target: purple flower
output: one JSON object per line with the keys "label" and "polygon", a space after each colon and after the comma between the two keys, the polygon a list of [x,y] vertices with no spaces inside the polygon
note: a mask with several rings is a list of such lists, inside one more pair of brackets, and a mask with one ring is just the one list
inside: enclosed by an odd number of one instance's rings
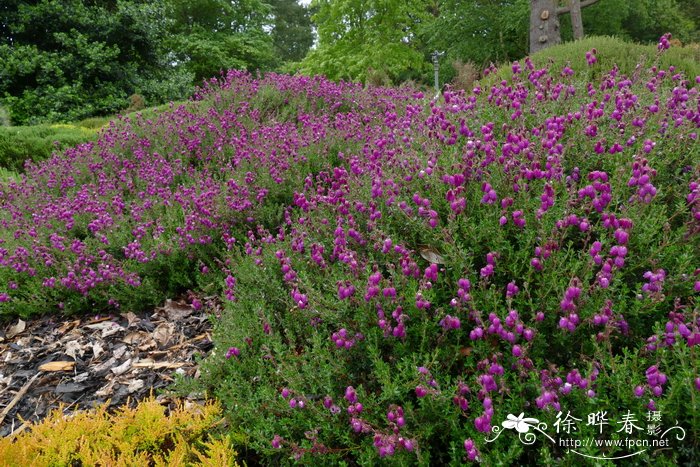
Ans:
{"label": "purple flower", "polygon": [[464,444],[464,448],[467,454],[467,456],[468,460],[473,461],[477,460],[477,459],[479,455],[478,451],[473,440],[469,438],[470,439],[465,439]]}
{"label": "purple flower", "polygon": [[352,386],[348,386],[345,391],[345,395],[344,396],[346,400],[352,404],[356,403],[357,401],[357,396],[355,390]]}

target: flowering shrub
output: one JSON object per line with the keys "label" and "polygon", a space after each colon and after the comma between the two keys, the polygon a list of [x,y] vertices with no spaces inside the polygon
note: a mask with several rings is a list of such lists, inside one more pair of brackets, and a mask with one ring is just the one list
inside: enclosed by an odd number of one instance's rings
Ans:
{"label": "flowering shrub", "polygon": [[200,101],[163,111],[149,120],[138,115],[125,118],[102,131],[97,142],[83,144],[54,156],[45,163],[28,163],[25,178],[20,182],[10,181],[0,186],[0,315],[10,313],[24,315],[58,309],[71,312],[121,308],[146,308],[161,301],[165,296],[197,287],[215,291],[234,282],[223,254],[258,225],[269,228],[281,224],[284,207],[293,203],[294,186],[302,186],[306,173],[318,171],[330,149],[324,145],[327,120],[336,112],[352,110],[362,114],[362,105],[371,105],[390,98],[395,91],[377,90],[374,97],[358,104],[354,102],[363,89],[357,85],[336,85],[320,79],[296,79],[273,75],[259,82],[240,72],[231,72],[224,84],[225,93],[216,92],[218,85],[200,91]]}
{"label": "flowering shrub", "polygon": [[[699,440],[698,387],[700,209],[699,80],[657,65],[628,77],[616,69],[599,69],[595,80],[581,79],[575,68],[540,69],[527,59],[511,67],[511,77],[469,94],[448,92],[436,103],[409,89],[368,88],[316,78],[271,75],[259,79],[236,71],[198,91],[195,102],[164,112],[151,121],[135,118],[112,125],[98,140],[28,169],[24,180],[3,187],[0,244],[1,313],[29,312],[58,303],[66,310],[144,306],[171,292],[195,287],[220,292],[228,304],[215,332],[217,348],[204,365],[202,381],[223,401],[233,425],[244,431],[251,460],[275,464],[291,458],[309,463],[372,462],[384,457],[406,464],[481,461],[506,464],[558,459],[568,454],[565,447],[543,444],[533,448],[492,431],[502,425],[525,430],[533,417],[553,425],[557,414],[660,412],[669,424],[677,420],[691,439]],[[641,453],[636,459],[647,461],[660,454],[671,463],[698,456],[698,445],[687,442],[673,450]],[[587,67],[601,67],[603,51],[590,51]],[[626,454],[625,447],[609,446],[602,451],[608,458]],[[581,423],[581,435],[598,436],[598,426]]]}
{"label": "flowering shrub", "polygon": [[[535,69],[527,59],[508,80],[470,94],[446,93],[442,101],[428,104],[414,96],[392,97],[391,105],[338,114],[324,128],[329,162],[294,188],[293,202],[285,208],[282,227],[249,231],[244,251],[234,249],[230,256],[236,281],[216,335],[221,350],[209,359],[205,380],[230,409],[230,418],[250,434],[250,446],[272,464],[290,458],[306,462],[335,462],[351,459],[363,464],[390,457],[401,463],[441,464],[483,460],[506,464],[562,458],[567,449],[548,445],[529,449],[515,438],[486,442],[508,414],[526,413],[552,424],[558,412],[582,415],[605,410],[611,418],[629,410],[638,414],[660,412],[668,423],[678,420],[692,439],[698,436],[698,413],[686,410],[697,401],[698,285],[698,219],[695,198],[700,170],[698,82],[656,67],[631,78],[611,69],[597,82],[580,82],[574,70]],[[678,461],[698,454],[692,442],[664,455]],[[587,452],[612,457],[628,454],[622,447]],[[581,435],[599,435],[596,427],[581,425]]]}

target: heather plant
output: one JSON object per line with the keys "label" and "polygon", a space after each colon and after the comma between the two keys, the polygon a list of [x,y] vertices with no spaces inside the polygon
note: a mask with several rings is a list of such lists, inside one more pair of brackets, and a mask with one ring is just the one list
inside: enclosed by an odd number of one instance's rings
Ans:
{"label": "heather plant", "polygon": [[[609,439],[621,441],[628,432],[615,430],[623,416],[658,417],[657,427],[677,425],[686,435],[669,450],[644,450],[634,460],[675,463],[698,457],[697,365],[700,228],[699,79],[662,65],[670,41],[663,37],[649,66],[627,72],[602,66],[603,52],[588,49],[583,67],[544,67],[528,59],[510,65],[510,76],[469,92],[446,92],[435,102],[407,87],[395,89],[272,74],[262,77],[234,70],[200,88],[192,101],[150,113],[125,116],[105,127],[97,139],[27,167],[21,179],[2,182],[0,197],[0,314],[132,310],[189,289],[220,293],[226,304],[215,331],[216,348],[203,367],[201,384],[222,400],[232,425],[243,433],[251,462],[375,463],[381,458],[407,464],[579,462],[577,455],[541,436],[534,447],[520,442],[536,419],[559,433],[568,414],[579,419],[577,437],[600,439],[604,425],[588,424],[587,415],[606,411]],[[626,445],[581,446],[583,454],[607,458],[628,455]]]}
{"label": "heather plant", "polygon": [[[629,76],[643,72],[654,65],[669,70],[670,74],[683,73],[689,80],[700,74],[700,48],[693,44],[683,47],[670,47],[662,55],[658,55],[658,47],[654,45],[644,45],[625,41],[616,37],[602,36],[587,36],[582,39],[545,49],[530,57],[536,68],[548,67],[553,70],[561,70],[567,65],[577,71],[578,80],[588,81],[600,79],[601,75],[614,67],[618,68],[622,74]],[[506,64],[498,69],[497,73],[481,81],[484,87],[489,87],[497,81],[509,77],[512,72],[510,64]]]}
{"label": "heather plant", "polygon": [[[312,463],[370,462],[389,457],[402,464],[458,464],[468,460],[507,465],[528,462],[580,462],[581,457],[543,439],[533,448],[513,437],[497,436],[502,422],[521,423],[517,413],[545,422],[559,433],[563,416],[578,417],[578,437],[602,440],[604,423],[611,425],[607,438],[621,442],[627,432],[619,429],[625,417],[658,417],[656,428],[677,424],[685,433],[673,451],[645,450],[635,453],[635,461],[668,464],[690,461],[698,455],[698,296],[700,285],[698,226],[698,79],[658,66],[667,46],[661,39],[656,64],[627,76],[616,67],[600,70],[598,51],[590,51],[583,70],[536,68],[530,60],[512,64],[510,78],[469,95],[447,92],[441,101],[428,104],[411,96],[388,111],[346,115],[345,126],[326,133],[327,144],[355,142],[361,146],[339,152],[325,170],[308,174],[302,188],[297,187],[280,228],[249,231],[244,250],[232,250],[230,260],[235,266],[226,292],[229,304],[217,327],[218,350],[208,359],[204,379],[230,409],[231,420],[249,434],[248,446],[272,465],[290,460]],[[601,458],[629,456],[628,448],[613,445],[580,447],[580,454]],[[580,75],[600,77],[592,82],[579,79]]]}
{"label": "heather plant", "polygon": [[[360,85],[331,83],[322,79],[294,78],[273,75],[258,81],[247,74],[233,71],[221,84],[213,83],[199,91],[197,102],[121,117],[102,130],[97,141],[79,145],[62,153],[54,153],[47,162],[26,164],[26,181],[3,183],[1,197],[3,230],[0,234],[0,278],[5,285],[0,297],[0,314],[28,314],[60,309],[66,312],[112,310],[125,306],[143,310],[168,296],[203,284],[216,292],[229,272],[230,264],[225,264],[223,253],[258,224],[272,229],[281,223],[284,207],[292,203],[294,188],[302,186],[307,173],[318,171],[327,155],[325,124],[342,111],[392,105],[389,98],[406,91],[374,90],[374,94],[364,93]],[[295,115],[278,116],[277,109],[296,108]]]}

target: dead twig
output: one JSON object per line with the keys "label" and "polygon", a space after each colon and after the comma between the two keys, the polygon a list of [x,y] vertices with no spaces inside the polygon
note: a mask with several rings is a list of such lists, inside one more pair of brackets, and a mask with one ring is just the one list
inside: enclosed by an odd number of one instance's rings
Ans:
{"label": "dead twig", "polygon": [[12,400],[5,408],[0,414],[0,424],[2,423],[7,415],[11,410],[21,399],[28,390],[31,385],[38,377],[41,374],[38,372],[20,389]]}

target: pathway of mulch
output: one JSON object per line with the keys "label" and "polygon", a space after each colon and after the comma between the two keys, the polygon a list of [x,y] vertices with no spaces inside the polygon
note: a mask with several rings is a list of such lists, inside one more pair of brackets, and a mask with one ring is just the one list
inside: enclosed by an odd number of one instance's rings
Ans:
{"label": "pathway of mulch", "polygon": [[[59,320],[54,316],[25,321],[17,320],[0,330],[0,436],[4,437],[25,429],[29,422],[36,422],[47,416],[51,410],[63,405],[66,412],[76,409],[87,409],[109,401],[110,410],[128,403],[132,405],[171,383],[175,374],[197,377],[198,371],[195,356],[203,356],[212,348],[210,315],[221,311],[215,299],[209,299],[199,311],[184,301],[168,301],[151,313],[137,315],[131,312],[116,316],[81,318],[76,317]],[[164,397],[162,403],[168,405],[169,399]]]}

